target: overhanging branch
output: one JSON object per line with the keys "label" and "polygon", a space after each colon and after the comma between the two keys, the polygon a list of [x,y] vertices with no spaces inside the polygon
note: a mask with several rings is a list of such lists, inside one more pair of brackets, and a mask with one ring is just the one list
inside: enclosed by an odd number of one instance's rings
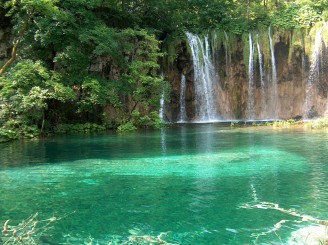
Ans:
{"label": "overhanging branch", "polygon": [[17,56],[17,50],[19,45],[28,26],[31,19],[32,18],[30,18],[26,20],[23,25],[19,31],[19,34],[17,39],[14,43],[13,47],[12,48],[11,57],[3,66],[0,70],[0,76],[4,75],[3,74],[7,69],[15,60]]}

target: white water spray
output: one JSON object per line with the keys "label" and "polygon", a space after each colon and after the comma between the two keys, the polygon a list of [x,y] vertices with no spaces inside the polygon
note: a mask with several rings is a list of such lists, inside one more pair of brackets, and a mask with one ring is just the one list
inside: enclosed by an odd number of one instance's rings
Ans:
{"label": "white water spray", "polygon": [[164,91],[165,93],[164,89],[164,85],[163,88],[160,100],[160,104],[159,117],[161,121],[164,121],[164,110],[165,106]]}
{"label": "white water spray", "polygon": [[191,50],[192,54],[194,73],[195,93],[196,109],[195,107],[196,116],[196,120],[201,122],[205,122],[214,121],[218,119],[215,96],[214,92],[215,90],[215,72],[214,67],[211,61],[209,44],[207,35],[204,39],[202,39],[196,35],[189,33],[186,33]]}
{"label": "white water spray", "polygon": [[187,121],[186,110],[186,79],[184,75],[182,73],[181,80],[180,98],[180,118],[178,122],[185,122]]}
{"label": "white water spray", "polygon": [[306,87],[305,109],[305,117],[312,117],[311,114],[312,106],[313,108],[314,91],[316,83],[320,78],[320,56],[322,48],[322,34],[323,28],[320,29],[316,31],[315,42],[313,50],[311,59],[311,63],[309,75]]}
{"label": "white water spray", "polygon": [[254,46],[252,38],[251,33],[249,33],[249,59],[248,74],[249,78],[248,89],[248,105],[247,109],[248,113],[248,119],[254,119],[254,108],[255,104],[254,91]]}
{"label": "white water spray", "polygon": [[261,91],[262,109],[262,115],[264,118],[267,114],[267,106],[265,92],[266,88],[265,83],[265,71],[263,67],[263,58],[261,49],[259,41],[259,35],[257,35],[257,47],[259,63],[260,75],[261,87]]}

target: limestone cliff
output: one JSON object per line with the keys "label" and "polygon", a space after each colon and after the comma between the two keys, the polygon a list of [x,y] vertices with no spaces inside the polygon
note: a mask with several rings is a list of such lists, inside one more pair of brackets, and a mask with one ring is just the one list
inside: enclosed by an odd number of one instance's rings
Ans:
{"label": "limestone cliff", "polygon": [[[328,32],[326,28],[320,27],[310,35],[300,35],[296,32],[276,33],[271,37],[267,32],[263,33],[264,37],[259,37],[258,33],[235,37],[233,41],[227,37],[210,43],[211,57],[215,73],[211,78],[213,83],[212,88],[218,113],[218,119],[224,120],[247,119],[268,119],[311,118],[327,115],[328,69],[328,51],[324,36]],[[165,113],[168,119],[173,122],[178,120],[180,111],[181,75],[185,75],[186,81],[185,102],[188,121],[197,120],[197,102],[195,87],[195,69],[193,65],[195,57],[201,57],[201,53],[193,56],[187,39],[179,42],[176,46],[177,58],[165,72],[167,79],[172,83],[172,90],[169,103],[165,107]],[[272,47],[268,39],[272,37]],[[200,37],[201,43],[205,40]],[[274,60],[275,68],[271,61]]]}

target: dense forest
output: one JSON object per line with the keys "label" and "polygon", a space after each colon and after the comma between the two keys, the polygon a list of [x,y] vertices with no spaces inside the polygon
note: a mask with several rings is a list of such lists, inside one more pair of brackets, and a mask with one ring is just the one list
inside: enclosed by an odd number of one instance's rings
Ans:
{"label": "dense forest", "polygon": [[0,7],[0,44],[8,44],[5,54],[1,53],[0,69],[0,141],[22,137],[33,137],[56,133],[83,132],[99,131],[109,129],[128,130],[140,127],[160,127],[162,123],[158,113],[162,94],[168,101],[170,92],[170,85],[163,73],[162,69],[169,60],[175,59],[174,41],[185,38],[185,32],[200,33],[213,29],[219,29],[238,35],[269,26],[277,30],[298,30],[306,34],[318,21],[325,21],[328,17],[328,2],[324,0],[245,0],[241,1],[213,0],[88,0],[2,0]]}

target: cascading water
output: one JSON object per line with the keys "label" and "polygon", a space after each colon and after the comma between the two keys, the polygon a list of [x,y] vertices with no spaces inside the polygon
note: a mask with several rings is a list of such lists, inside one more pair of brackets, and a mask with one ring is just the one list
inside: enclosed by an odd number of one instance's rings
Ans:
{"label": "cascading water", "polygon": [[194,73],[195,93],[196,108],[195,109],[196,116],[195,117],[196,121],[205,122],[214,121],[219,119],[216,106],[216,100],[214,92],[215,90],[215,70],[213,65],[211,61],[209,44],[207,35],[203,40],[196,35],[189,33],[186,33],[189,45],[192,53]]}
{"label": "cascading water", "polygon": [[271,90],[271,103],[270,103],[272,107],[271,112],[271,116],[274,118],[272,119],[277,119],[277,106],[278,100],[277,81],[277,77],[276,64],[274,52],[274,46],[272,38],[271,30],[271,26],[269,26],[268,33],[270,46],[271,56],[271,67],[272,71]]}
{"label": "cascading water", "polygon": [[257,35],[257,47],[259,63],[260,75],[261,86],[261,90],[262,108],[261,106],[262,112],[262,117],[265,118],[266,114],[267,107],[266,100],[265,92],[266,88],[265,83],[265,71],[263,67],[263,58],[261,49],[259,41],[259,35]]}
{"label": "cascading water", "polygon": [[[288,45],[283,41],[277,40],[274,30],[270,27],[262,35],[249,33],[246,55],[246,71],[241,59],[245,49],[239,39],[233,35],[225,32],[214,31],[206,37],[187,33],[187,43],[190,47],[190,58],[193,63],[182,62],[178,65],[188,65],[187,69],[183,68],[183,73],[194,76],[194,80],[187,89],[193,88],[194,92],[188,90],[188,95],[192,101],[188,104],[188,120],[186,116],[184,80],[174,74],[175,88],[179,88],[175,95],[174,106],[170,107],[174,110],[174,119],[178,122],[207,122],[225,119],[233,119],[253,120],[260,119],[273,120],[281,118],[292,118],[320,116],[328,115],[327,90],[328,78],[326,74],[328,69],[328,44],[325,38],[328,34],[327,27],[323,23],[323,31],[316,34],[315,43],[313,38],[312,52],[308,53],[308,39],[298,32],[293,35],[293,46],[289,49],[290,53],[286,53]],[[268,47],[264,49],[263,43],[267,43]],[[192,65],[191,73],[188,64]],[[181,92],[179,85],[181,81]]]}
{"label": "cascading water", "polygon": [[164,89],[164,85],[163,88],[160,100],[160,104],[159,117],[161,121],[164,121],[164,110],[165,106],[164,91],[165,93]]}
{"label": "cascading water", "polygon": [[322,48],[322,34],[323,28],[320,28],[320,29],[316,31],[315,42],[312,54],[311,63],[308,80],[307,81],[306,89],[305,108],[305,113],[304,113],[307,118],[309,118],[313,117],[312,106],[313,108],[313,102],[314,92],[315,86],[318,81],[320,78],[320,56]]}
{"label": "cascading water", "polygon": [[254,108],[255,104],[254,91],[254,46],[252,38],[251,33],[249,33],[249,59],[248,74],[249,78],[248,89],[248,109],[247,107],[248,115],[248,119],[254,119]]}
{"label": "cascading water", "polygon": [[182,73],[181,80],[180,98],[180,118],[178,122],[180,122],[182,123],[187,121],[186,110],[186,79],[184,75]]}

